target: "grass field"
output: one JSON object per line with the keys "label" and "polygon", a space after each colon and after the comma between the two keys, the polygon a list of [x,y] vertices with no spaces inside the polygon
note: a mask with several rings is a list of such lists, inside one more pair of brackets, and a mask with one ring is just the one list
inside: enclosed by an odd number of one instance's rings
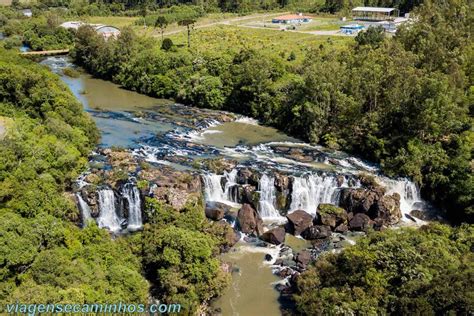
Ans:
{"label": "grass field", "polygon": [[[337,47],[341,47],[353,41],[353,38],[346,37],[320,36],[309,34],[250,28],[228,25],[219,25],[208,28],[199,29],[192,32],[191,43],[193,49],[202,52],[229,50],[230,51],[239,51],[244,48],[251,48],[268,53],[279,55],[294,52],[297,56],[303,54],[309,47],[317,47],[321,44]],[[186,33],[179,33],[169,36],[176,45],[187,45],[187,37]]]}
{"label": "grass field", "polygon": [[138,18],[136,17],[132,17],[112,16],[94,16],[90,17],[84,17],[79,19],[89,23],[100,24],[104,24],[114,26],[120,28],[133,25]]}
{"label": "grass field", "polygon": [[[330,30],[339,30],[340,26],[348,23],[347,21],[343,22],[336,17],[314,17],[312,22],[306,23],[299,25],[295,25],[297,31],[307,31]],[[258,20],[246,21],[242,23],[239,23],[240,25],[254,27],[264,27],[274,29],[289,28],[294,25],[277,24],[272,23],[271,18],[268,18],[264,20]]]}

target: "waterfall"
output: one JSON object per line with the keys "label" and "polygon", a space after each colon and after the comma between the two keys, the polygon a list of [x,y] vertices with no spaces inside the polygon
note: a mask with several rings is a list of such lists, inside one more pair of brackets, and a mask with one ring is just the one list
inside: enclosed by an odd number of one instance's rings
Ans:
{"label": "waterfall", "polygon": [[338,187],[336,177],[312,174],[308,174],[301,177],[294,177],[293,180],[291,200],[290,211],[301,209],[312,215],[316,215],[317,206],[321,203],[331,203],[337,205],[338,203]]}
{"label": "waterfall", "polygon": [[76,196],[78,203],[79,208],[81,213],[82,221],[82,226],[84,227],[86,226],[88,221],[92,219],[91,212],[89,205],[85,202],[79,192],[78,194],[77,192]]}
{"label": "waterfall", "polygon": [[115,199],[114,192],[110,189],[103,189],[98,192],[100,214],[97,220],[98,226],[102,228],[107,228],[111,231],[115,232],[121,230],[121,225],[119,217],[117,215],[115,208]]}
{"label": "waterfall", "polygon": [[[205,190],[206,201],[220,202],[229,204],[233,204],[237,203],[237,199],[238,197],[234,190],[231,188],[236,185],[237,175],[237,170],[235,169],[230,172],[224,172],[224,175],[220,175],[212,173],[204,174],[203,179]],[[225,184],[223,188],[222,181],[223,177],[225,180]]]}
{"label": "waterfall", "polygon": [[140,229],[143,225],[142,221],[141,206],[140,194],[137,187],[133,183],[128,183],[123,187],[122,196],[128,201],[128,224],[127,228],[130,230],[136,230]]}
{"label": "waterfall", "polygon": [[269,219],[269,218],[273,219],[281,217],[279,213],[275,208],[276,200],[276,196],[274,182],[274,178],[267,176],[265,173],[261,178],[259,182],[260,201],[259,202],[259,213],[263,219]]}
{"label": "waterfall", "polygon": [[[424,202],[421,197],[420,191],[416,184],[411,181],[407,179],[396,180],[384,178],[382,181],[387,188],[387,194],[399,193],[400,197],[400,208],[403,214],[403,215],[408,214],[414,209],[419,209],[423,210]],[[404,215],[402,219],[406,219]]]}

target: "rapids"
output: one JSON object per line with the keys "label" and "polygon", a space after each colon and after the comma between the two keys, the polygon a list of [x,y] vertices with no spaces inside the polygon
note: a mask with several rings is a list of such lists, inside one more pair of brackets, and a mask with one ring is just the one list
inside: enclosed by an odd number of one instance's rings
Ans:
{"label": "rapids", "polygon": [[[184,170],[196,170],[196,164],[203,159],[224,157],[238,162],[232,169],[217,173],[209,170],[198,170],[202,175],[203,189],[206,202],[220,202],[238,208],[241,196],[239,172],[247,167],[260,172],[256,185],[258,197],[258,211],[268,226],[285,221],[284,213],[301,209],[315,216],[319,203],[338,204],[340,189],[360,186],[356,176],[361,172],[371,175],[391,193],[399,193],[402,213],[407,214],[414,209],[424,209],[428,204],[421,199],[418,187],[408,179],[393,179],[385,177],[378,166],[341,152],[307,144],[284,134],[273,128],[259,125],[255,120],[225,112],[195,109],[174,103],[168,100],[155,99],[122,89],[113,83],[93,78],[83,72],[79,78],[66,77],[61,71],[66,67],[75,67],[64,57],[49,57],[42,62],[60,77],[94,119],[102,135],[101,148],[122,147],[133,151],[133,156],[141,158],[155,166],[165,165]],[[264,262],[264,254],[274,254],[278,249],[261,247],[242,238],[231,252],[223,255],[223,259],[232,262],[235,266],[232,285],[215,304],[225,315],[236,315],[279,314],[278,293],[271,283],[279,280],[271,272],[271,263]],[[143,225],[140,193],[132,178],[118,193],[107,187],[101,187],[98,191],[98,225],[115,233],[139,230]],[[277,174],[284,174],[291,178],[291,190],[285,193],[289,196],[287,205],[283,206],[279,199],[282,193],[277,189]],[[84,224],[93,217],[86,200],[79,193],[76,197]],[[293,239],[294,244],[305,244],[303,240]],[[84,180],[80,178],[77,186],[84,186]],[[408,224],[412,222],[404,215],[402,219]]]}

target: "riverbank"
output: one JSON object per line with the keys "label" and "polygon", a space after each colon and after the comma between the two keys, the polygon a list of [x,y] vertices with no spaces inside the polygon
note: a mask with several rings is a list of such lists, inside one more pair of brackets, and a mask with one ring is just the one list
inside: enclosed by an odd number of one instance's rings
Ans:
{"label": "riverbank", "polygon": [[[286,35],[276,36],[274,44],[256,35],[236,34],[217,29],[206,31],[207,37],[189,49],[175,46],[168,50],[160,49],[158,42],[148,45],[148,39],[128,35],[115,41],[103,42],[93,33],[84,30],[78,33],[75,60],[96,76],[113,80],[128,89],[153,96],[174,98],[180,102],[198,107],[232,111],[255,118],[267,125],[275,127],[294,137],[335,149],[342,149],[380,163],[384,172],[393,175],[403,175],[414,179],[421,187],[421,193],[443,209],[451,220],[468,220],[462,214],[468,209],[472,198],[468,188],[458,189],[459,184],[468,185],[472,174],[468,157],[470,145],[470,120],[467,114],[467,104],[457,99],[456,95],[463,95],[468,86],[456,86],[450,75],[441,68],[435,80],[424,64],[416,63],[409,48],[411,36],[407,35],[384,39],[383,34],[375,42],[367,44],[361,36],[355,43],[338,46],[333,40],[292,46]],[[212,43],[237,43],[231,48],[210,50]],[[121,67],[110,67],[101,61],[117,59],[123,60]],[[431,124],[419,124],[418,115],[424,115]],[[93,62],[84,60],[80,56],[96,56]],[[97,42],[105,49],[99,51],[91,43]],[[447,177],[443,183],[433,180],[440,177]],[[121,52],[122,45],[131,48],[126,52]],[[432,109],[428,99],[439,105]],[[430,84],[433,79],[438,83],[436,87]],[[427,91],[416,89],[423,86]],[[452,151],[453,146],[460,150]]]}

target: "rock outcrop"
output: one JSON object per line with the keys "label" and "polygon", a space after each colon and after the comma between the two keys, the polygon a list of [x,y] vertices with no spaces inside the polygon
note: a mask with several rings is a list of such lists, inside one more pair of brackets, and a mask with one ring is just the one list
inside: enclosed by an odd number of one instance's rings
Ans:
{"label": "rock outcrop", "polygon": [[222,208],[221,208],[214,206],[210,206],[206,205],[205,212],[206,217],[210,219],[215,221],[219,221],[224,218],[225,214],[225,210]]}
{"label": "rock outcrop", "polygon": [[366,214],[360,213],[356,213],[353,217],[349,222],[349,228],[350,230],[359,231],[367,231],[371,226],[372,228],[372,222],[370,218]]}
{"label": "rock outcrop", "polygon": [[261,239],[267,242],[275,245],[279,245],[283,243],[284,243],[285,239],[286,232],[284,228],[282,227],[276,227],[264,233],[260,236]]}
{"label": "rock outcrop", "polygon": [[[355,189],[351,188],[343,189],[340,196],[340,204],[346,211],[355,215],[361,213],[365,215],[370,219],[377,223],[376,228],[389,226],[397,223],[401,219],[402,215],[400,208],[400,196],[396,193],[389,195],[385,195],[385,189],[381,187],[376,187],[373,186],[369,189],[365,189],[359,188]],[[352,228],[350,224],[348,228]]]}
{"label": "rock outcrop", "polygon": [[301,235],[304,239],[309,240],[324,239],[330,237],[332,232],[329,226],[321,225],[317,225],[309,227],[307,229],[303,231]]}
{"label": "rock outcrop", "polygon": [[302,210],[297,210],[292,212],[286,216],[288,220],[287,227],[288,232],[295,235],[296,236],[301,235],[301,233],[309,227],[313,225],[313,217],[309,214],[306,212]]}
{"label": "rock outcrop", "polygon": [[237,216],[237,222],[238,226],[243,233],[252,235],[259,236],[263,233],[263,222],[261,218],[255,209],[249,204],[244,204],[240,209]]}
{"label": "rock outcrop", "polygon": [[317,215],[315,219],[315,224],[322,225],[327,225],[333,229],[339,225],[343,224],[347,224],[348,218],[346,211],[342,208],[331,204],[319,204],[317,211]]}

